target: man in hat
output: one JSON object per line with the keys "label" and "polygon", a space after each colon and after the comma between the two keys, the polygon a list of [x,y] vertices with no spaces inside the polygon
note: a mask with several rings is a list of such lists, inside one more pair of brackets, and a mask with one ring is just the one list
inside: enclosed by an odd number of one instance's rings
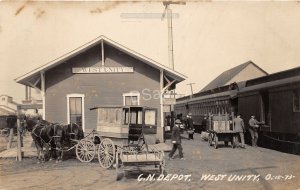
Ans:
{"label": "man in hat", "polygon": [[245,148],[244,136],[245,130],[243,119],[242,119],[240,114],[237,114],[237,116],[234,120],[235,131],[238,132],[241,140],[241,148]]}
{"label": "man in hat", "polygon": [[187,116],[187,132],[189,137],[189,141],[191,139],[193,140],[194,131],[194,127],[192,118],[192,114],[190,112]]}
{"label": "man in hat", "polygon": [[201,123],[202,127],[201,132],[204,131],[208,130],[207,129],[207,115],[205,114],[203,119]]}
{"label": "man in hat", "polygon": [[258,133],[257,131],[259,126],[258,124],[260,123],[256,120],[254,115],[252,115],[249,121],[249,125],[250,125],[249,131],[251,136],[252,141],[252,145],[253,147],[257,147]]}
{"label": "man in hat", "polygon": [[176,119],[175,121],[175,125],[172,129],[172,138],[171,136],[173,147],[169,155],[169,159],[172,160],[173,158],[173,156],[177,149],[178,149],[179,153],[179,156],[181,160],[184,160],[183,155],[181,143],[180,129],[179,126],[181,123],[179,119]]}

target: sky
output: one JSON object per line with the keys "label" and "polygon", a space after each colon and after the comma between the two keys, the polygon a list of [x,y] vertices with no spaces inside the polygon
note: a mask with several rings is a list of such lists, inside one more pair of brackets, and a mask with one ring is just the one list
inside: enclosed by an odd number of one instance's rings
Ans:
{"label": "sky", "polygon": [[[13,97],[15,101],[20,102],[25,96],[24,86],[16,83],[14,79],[102,35],[111,39],[168,67],[168,32],[166,19],[162,20],[160,16],[164,10],[163,2],[118,2],[114,1],[108,2],[96,2],[92,1],[86,2],[36,2],[28,1],[24,2],[0,1],[0,94],[5,94]],[[193,88],[194,93],[198,91],[224,71],[250,60],[269,73],[277,72],[300,66],[300,2],[292,1],[288,2],[260,1],[207,1],[197,2],[188,2],[184,5],[170,5],[174,15],[173,24],[174,60],[175,70],[187,76],[187,80],[177,85],[177,93],[187,95],[191,93],[189,83],[194,83]]]}

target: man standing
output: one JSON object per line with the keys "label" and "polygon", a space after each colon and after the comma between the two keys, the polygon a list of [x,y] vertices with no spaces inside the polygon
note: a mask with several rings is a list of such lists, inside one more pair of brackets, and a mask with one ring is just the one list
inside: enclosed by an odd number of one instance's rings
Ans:
{"label": "man standing", "polygon": [[181,143],[180,129],[179,126],[181,123],[179,119],[176,119],[175,121],[175,125],[172,129],[172,139],[171,137],[172,141],[173,147],[169,155],[169,159],[172,160],[173,160],[173,156],[177,149],[178,149],[179,153],[179,156],[181,160],[184,160],[183,155]]}
{"label": "man standing", "polygon": [[259,126],[258,124],[260,123],[256,120],[254,115],[252,115],[250,120],[249,121],[250,128],[249,129],[251,136],[252,141],[252,145],[253,147],[257,147],[258,134],[257,130]]}
{"label": "man standing", "polygon": [[245,144],[244,137],[245,129],[243,119],[242,119],[240,114],[237,114],[237,116],[234,120],[235,127],[235,131],[238,132],[241,140],[241,148],[245,148]]}
{"label": "man standing", "polygon": [[192,139],[193,140],[194,131],[194,127],[192,118],[192,114],[190,112],[187,116],[187,131],[189,139]]}
{"label": "man standing", "polygon": [[202,133],[202,131],[206,131],[207,129],[207,115],[205,114],[203,119],[201,123],[202,128],[201,131]]}

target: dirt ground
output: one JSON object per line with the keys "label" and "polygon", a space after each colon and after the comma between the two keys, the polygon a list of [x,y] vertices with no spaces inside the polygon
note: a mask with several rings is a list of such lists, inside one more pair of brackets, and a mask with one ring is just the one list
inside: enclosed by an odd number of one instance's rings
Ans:
{"label": "dirt ground", "polygon": [[60,163],[55,163],[54,161],[38,164],[34,158],[25,158],[22,162],[18,162],[13,159],[0,159],[0,190],[27,189],[68,189],[72,190],[87,189],[160,189],[168,190],[199,189],[264,189],[270,190],[277,189],[300,189],[300,156],[293,155],[262,148],[253,148],[249,146],[244,149],[238,148],[234,149],[220,145],[218,149],[209,146],[206,141],[201,140],[200,135],[196,133],[195,140],[183,140],[183,145],[185,160],[181,160],[177,159],[171,160],[166,159],[166,174],[162,176],[157,175],[155,179],[149,180],[144,179],[148,176],[151,176],[151,173],[135,173],[127,173],[125,177],[120,181],[116,181],[116,173],[114,169],[102,169],[96,159],[90,163],[82,163],[74,158],[67,159]]}

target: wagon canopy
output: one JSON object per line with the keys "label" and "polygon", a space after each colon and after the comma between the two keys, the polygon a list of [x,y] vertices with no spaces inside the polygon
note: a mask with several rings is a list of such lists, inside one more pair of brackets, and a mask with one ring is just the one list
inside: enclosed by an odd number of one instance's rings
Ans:
{"label": "wagon canopy", "polygon": [[126,139],[129,141],[136,141],[140,138],[141,134],[151,142],[148,143],[154,144],[156,139],[157,127],[157,109],[148,107],[140,106],[100,106],[98,107],[90,108],[90,110],[97,110],[97,130],[102,137],[108,137],[113,138]]}

